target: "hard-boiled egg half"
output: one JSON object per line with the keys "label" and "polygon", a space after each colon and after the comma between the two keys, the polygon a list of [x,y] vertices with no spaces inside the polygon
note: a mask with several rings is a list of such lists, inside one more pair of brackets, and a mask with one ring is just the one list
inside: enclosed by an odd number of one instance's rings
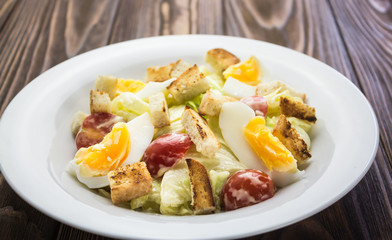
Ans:
{"label": "hard-boiled egg half", "polygon": [[297,163],[290,151],[275,137],[265,125],[265,121],[263,117],[256,117],[254,111],[248,106],[241,102],[231,102],[223,104],[219,118],[219,123],[223,137],[230,148],[240,161],[250,168],[254,169],[258,169],[268,173],[271,177],[277,186],[282,187],[291,183],[301,178],[304,172],[297,169]]}
{"label": "hard-boiled egg half", "polygon": [[75,174],[79,181],[91,188],[100,188],[110,185],[107,176],[108,172],[126,164],[131,164],[138,161],[142,158],[144,152],[153,138],[154,130],[149,113],[145,113],[126,123],[116,123],[113,127],[111,132],[107,134],[101,142],[87,148],[80,148],[75,155],[75,157],[70,163],[68,168],[70,173]]}

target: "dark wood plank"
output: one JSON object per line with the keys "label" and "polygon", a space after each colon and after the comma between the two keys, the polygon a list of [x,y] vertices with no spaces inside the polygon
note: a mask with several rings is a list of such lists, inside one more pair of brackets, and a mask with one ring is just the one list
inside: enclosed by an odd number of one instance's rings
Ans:
{"label": "dark wood plank", "polygon": [[[352,192],[353,198],[357,203],[357,212],[360,212],[363,216],[361,224],[367,231],[366,237],[381,239],[392,239],[392,209],[391,205],[392,187],[392,136],[391,138],[392,125],[390,120],[392,116],[392,96],[391,92],[392,88],[391,76],[392,62],[392,7],[390,1],[340,1],[330,0],[341,33],[356,73],[358,77],[359,84],[363,92],[367,97],[374,109],[379,121],[380,139],[380,147],[373,167],[366,176],[363,182],[366,183],[358,185],[358,191]],[[373,221],[370,219],[376,219],[379,221]]]}
{"label": "dark wood plank", "polygon": [[17,3],[17,1],[15,0],[1,0],[0,3],[0,32],[4,24],[15,7]]}

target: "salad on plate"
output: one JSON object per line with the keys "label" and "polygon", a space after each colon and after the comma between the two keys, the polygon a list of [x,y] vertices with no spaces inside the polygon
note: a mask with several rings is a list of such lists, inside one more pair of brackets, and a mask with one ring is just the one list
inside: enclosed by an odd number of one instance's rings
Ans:
{"label": "salad on plate", "polygon": [[76,151],[74,159],[69,162],[67,171],[85,186],[110,199],[116,205],[128,207],[132,210],[170,215],[208,214],[232,210],[260,203],[270,198],[281,188],[306,177],[306,164],[311,158],[311,140],[308,133],[317,120],[314,108],[306,104],[306,95],[280,81],[268,79],[264,75],[265,70],[254,55],[243,61],[225,49],[217,48],[208,51],[205,58],[206,65],[198,66],[181,59],[168,65],[148,67],[145,81],[119,78],[114,76],[100,76],[96,79],[94,89],[90,91],[90,113],[76,112],[72,124],[72,131],[75,137]]}

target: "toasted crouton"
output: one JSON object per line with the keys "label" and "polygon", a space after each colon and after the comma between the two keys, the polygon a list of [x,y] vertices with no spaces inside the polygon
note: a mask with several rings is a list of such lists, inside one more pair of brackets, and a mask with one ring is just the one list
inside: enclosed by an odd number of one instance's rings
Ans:
{"label": "toasted crouton", "polygon": [[171,125],[170,124],[170,118],[167,103],[164,95],[161,91],[149,97],[149,103],[152,122],[155,128],[160,128]]}
{"label": "toasted crouton", "polygon": [[171,63],[171,64],[164,66],[156,66],[147,68],[147,71],[146,82],[162,82],[167,80],[171,78],[171,76],[170,75],[175,65],[175,63]]}
{"label": "toasted crouton", "polygon": [[189,171],[190,180],[191,184],[192,200],[192,204],[195,215],[212,213],[216,210],[213,193],[210,181],[209,176],[205,167],[199,162],[193,159],[188,158],[186,161]]}
{"label": "toasted crouton", "polygon": [[211,116],[215,116],[219,114],[223,104],[227,102],[233,102],[238,100],[236,99],[231,97],[218,95],[208,90],[207,90],[206,94],[203,97],[201,103],[199,107],[199,112],[206,115]]}
{"label": "toasted crouton", "polygon": [[181,74],[179,77],[168,86],[168,89],[171,94],[178,103],[182,103],[195,97],[209,89],[210,87],[208,80],[205,78],[204,74],[200,72],[198,66],[194,65]]}
{"label": "toasted crouton", "polygon": [[306,94],[298,92],[294,90],[290,87],[279,81],[275,80],[276,81],[267,82],[263,82],[258,85],[257,86],[256,91],[256,95],[259,96],[264,96],[269,94],[275,91],[280,88],[282,92],[283,91],[288,90],[290,94],[294,97],[296,97],[301,98],[304,102],[306,98]]}
{"label": "toasted crouton", "polygon": [[80,111],[79,111],[75,113],[72,121],[71,128],[73,136],[75,137],[79,131],[85,118],[88,116],[87,114]]}
{"label": "toasted crouton", "polygon": [[280,116],[273,129],[272,134],[278,138],[284,145],[293,155],[298,162],[298,164],[301,164],[308,159],[311,158],[310,150],[305,142],[298,133],[295,128],[291,127],[291,123],[286,119],[285,115],[280,115]]}
{"label": "toasted crouton", "polygon": [[315,108],[309,106],[299,101],[298,101],[284,97],[280,97],[280,105],[281,113],[289,117],[296,117],[300,119],[306,120],[310,122],[316,122],[317,119],[315,115]]}
{"label": "toasted crouton", "polygon": [[146,195],[152,191],[152,178],[148,170],[147,171],[146,163],[142,162],[136,162],[135,164],[123,166],[109,172],[108,175],[111,191],[111,199],[114,204],[118,204],[124,202],[129,201],[138,197]]}
{"label": "toasted crouton", "polygon": [[192,141],[196,146],[196,150],[204,155],[208,157],[213,157],[220,148],[220,144],[218,140],[203,118],[195,111],[190,108],[188,108],[183,112],[181,122],[185,129],[189,135]]}
{"label": "toasted crouton", "polygon": [[240,59],[236,57],[236,56],[222,48],[217,48],[215,49],[209,50],[206,55],[205,60],[208,63],[219,73],[221,73],[225,70],[230,66],[236,64],[240,62]]}
{"label": "toasted crouton", "polygon": [[111,113],[111,101],[109,96],[107,93],[95,90],[91,90],[90,93],[90,111],[91,113],[100,112],[104,112]]}
{"label": "toasted crouton", "polygon": [[117,91],[117,83],[118,79],[116,77],[110,76],[99,76],[96,80],[95,85],[95,89],[99,91],[104,92],[108,94],[111,100],[115,98]]}
{"label": "toasted crouton", "polygon": [[186,62],[181,59],[180,58],[174,65],[170,73],[170,77],[172,78],[176,78],[178,77],[184,72],[191,67],[192,67],[192,65]]}

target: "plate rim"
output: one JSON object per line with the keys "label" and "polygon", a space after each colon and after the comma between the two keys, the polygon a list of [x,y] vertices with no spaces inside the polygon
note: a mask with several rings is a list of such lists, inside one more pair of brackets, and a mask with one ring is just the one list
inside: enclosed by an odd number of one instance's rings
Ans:
{"label": "plate rim", "polygon": [[[8,116],[9,109],[12,109],[15,101],[28,89],[37,84],[42,75],[55,71],[60,68],[73,59],[78,59],[83,56],[87,56],[93,52],[101,51],[101,49],[116,48],[116,46],[131,44],[136,42],[151,41],[155,41],[165,39],[171,40],[185,38],[217,38],[238,39],[235,41],[250,41],[281,48],[285,51],[290,51],[317,62],[322,65],[337,73],[351,85],[360,95],[365,101],[367,109],[370,110],[370,114],[374,124],[375,136],[372,152],[370,154],[370,158],[359,176],[351,183],[349,187],[340,192],[337,196],[331,198],[320,207],[291,221],[264,231],[256,230],[252,232],[240,233],[237,235],[223,236],[218,238],[234,237],[239,238],[270,231],[284,227],[296,222],[300,221],[321,211],[328,207],[340,199],[355,187],[368,171],[375,159],[379,143],[379,131],[377,118],[373,109],[369,102],[361,91],[348,79],[343,75],[325,63],[300,52],[285,47],[270,43],[257,40],[231,36],[211,35],[172,35],[168,36],[159,36],[143,38],[125,41],[105,46],[80,54],[52,67],[38,76],[28,84],[12,99],[3,113],[0,120],[0,132],[2,132],[4,127],[4,116]],[[82,230],[112,237],[125,237],[122,235],[113,235],[107,232],[97,231],[97,229],[92,229],[77,225],[76,224],[58,216],[44,208],[39,204],[30,199],[29,197],[16,186],[16,182],[4,170],[3,161],[0,161],[0,166],[1,172],[7,182],[18,195],[35,208],[41,212],[57,220],[58,221]],[[147,236],[133,236],[129,235],[128,237],[140,237],[144,238]]]}

